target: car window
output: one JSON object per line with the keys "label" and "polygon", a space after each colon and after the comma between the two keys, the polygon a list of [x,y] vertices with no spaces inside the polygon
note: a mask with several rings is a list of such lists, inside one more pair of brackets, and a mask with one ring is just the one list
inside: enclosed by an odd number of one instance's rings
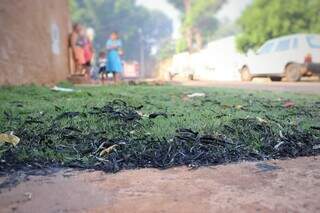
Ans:
{"label": "car window", "polygon": [[307,36],[307,41],[308,45],[312,48],[320,48],[320,36]]}
{"label": "car window", "polygon": [[274,45],[274,44],[273,42],[269,42],[267,43],[261,47],[259,51],[258,50],[258,54],[265,54],[270,53]]}
{"label": "car window", "polygon": [[293,41],[292,47],[293,49],[297,49],[298,47],[298,38],[294,38]]}
{"label": "car window", "polygon": [[285,51],[289,50],[290,46],[290,39],[286,39],[284,40],[280,40],[278,43],[275,51],[278,52]]}

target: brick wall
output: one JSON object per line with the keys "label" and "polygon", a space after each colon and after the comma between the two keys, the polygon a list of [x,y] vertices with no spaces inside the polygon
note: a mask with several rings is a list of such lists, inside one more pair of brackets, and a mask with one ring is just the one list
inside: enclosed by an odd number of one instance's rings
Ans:
{"label": "brick wall", "polygon": [[69,73],[68,50],[68,35],[70,28],[69,13],[67,0],[0,0],[0,85],[14,85],[35,83],[38,84],[45,84],[54,83],[66,79]]}

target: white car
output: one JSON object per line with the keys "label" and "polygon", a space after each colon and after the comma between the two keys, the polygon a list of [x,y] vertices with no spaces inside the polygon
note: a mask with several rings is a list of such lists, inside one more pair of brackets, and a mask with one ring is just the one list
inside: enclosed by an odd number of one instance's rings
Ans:
{"label": "white car", "polygon": [[288,81],[299,81],[302,76],[312,75],[320,72],[320,35],[312,34],[296,34],[292,35],[281,37],[267,41],[257,52],[256,54],[250,55],[246,58],[245,63],[241,64],[240,71],[242,81],[251,81],[253,77],[259,77],[284,78]]}

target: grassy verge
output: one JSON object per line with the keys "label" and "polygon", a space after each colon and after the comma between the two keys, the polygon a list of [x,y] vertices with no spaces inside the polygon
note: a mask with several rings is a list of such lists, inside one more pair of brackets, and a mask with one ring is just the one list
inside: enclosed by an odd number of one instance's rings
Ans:
{"label": "grassy verge", "polygon": [[[121,169],[148,167],[166,168],[177,165],[208,165],[246,160],[260,160],[276,158],[316,155],[320,153],[319,145],[320,130],[320,96],[262,92],[250,92],[238,90],[205,88],[194,88],[174,86],[141,86],[125,86],[78,88],[76,93],[54,92],[47,88],[34,86],[4,87],[0,89],[0,133],[11,132],[21,138],[21,142],[15,147],[8,144],[0,144],[0,169],[5,170],[30,166],[34,167],[63,166],[82,168],[93,168],[108,171],[117,171]],[[196,92],[206,93],[205,97],[188,98],[187,95]],[[289,100],[295,104],[287,108],[283,105]]]}

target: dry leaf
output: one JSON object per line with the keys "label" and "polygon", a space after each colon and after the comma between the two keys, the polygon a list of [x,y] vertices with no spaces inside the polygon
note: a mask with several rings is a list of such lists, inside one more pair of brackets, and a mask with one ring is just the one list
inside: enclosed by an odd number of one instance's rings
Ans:
{"label": "dry leaf", "polygon": [[234,108],[239,110],[244,108],[243,107],[242,105],[241,105],[236,105]]}
{"label": "dry leaf", "polygon": [[102,150],[99,155],[101,157],[105,155],[110,153],[113,149],[117,147],[119,145],[113,145],[107,148]]}
{"label": "dry leaf", "polygon": [[291,101],[286,101],[283,105],[283,107],[288,108],[294,107],[295,105],[295,103]]}
{"label": "dry leaf", "polygon": [[0,142],[9,143],[13,145],[14,146],[15,146],[20,142],[20,138],[14,135],[10,134],[0,134]]}
{"label": "dry leaf", "polygon": [[262,123],[268,123],[267,120],[264,119],[259,117],[256,117],[259,122]]}

